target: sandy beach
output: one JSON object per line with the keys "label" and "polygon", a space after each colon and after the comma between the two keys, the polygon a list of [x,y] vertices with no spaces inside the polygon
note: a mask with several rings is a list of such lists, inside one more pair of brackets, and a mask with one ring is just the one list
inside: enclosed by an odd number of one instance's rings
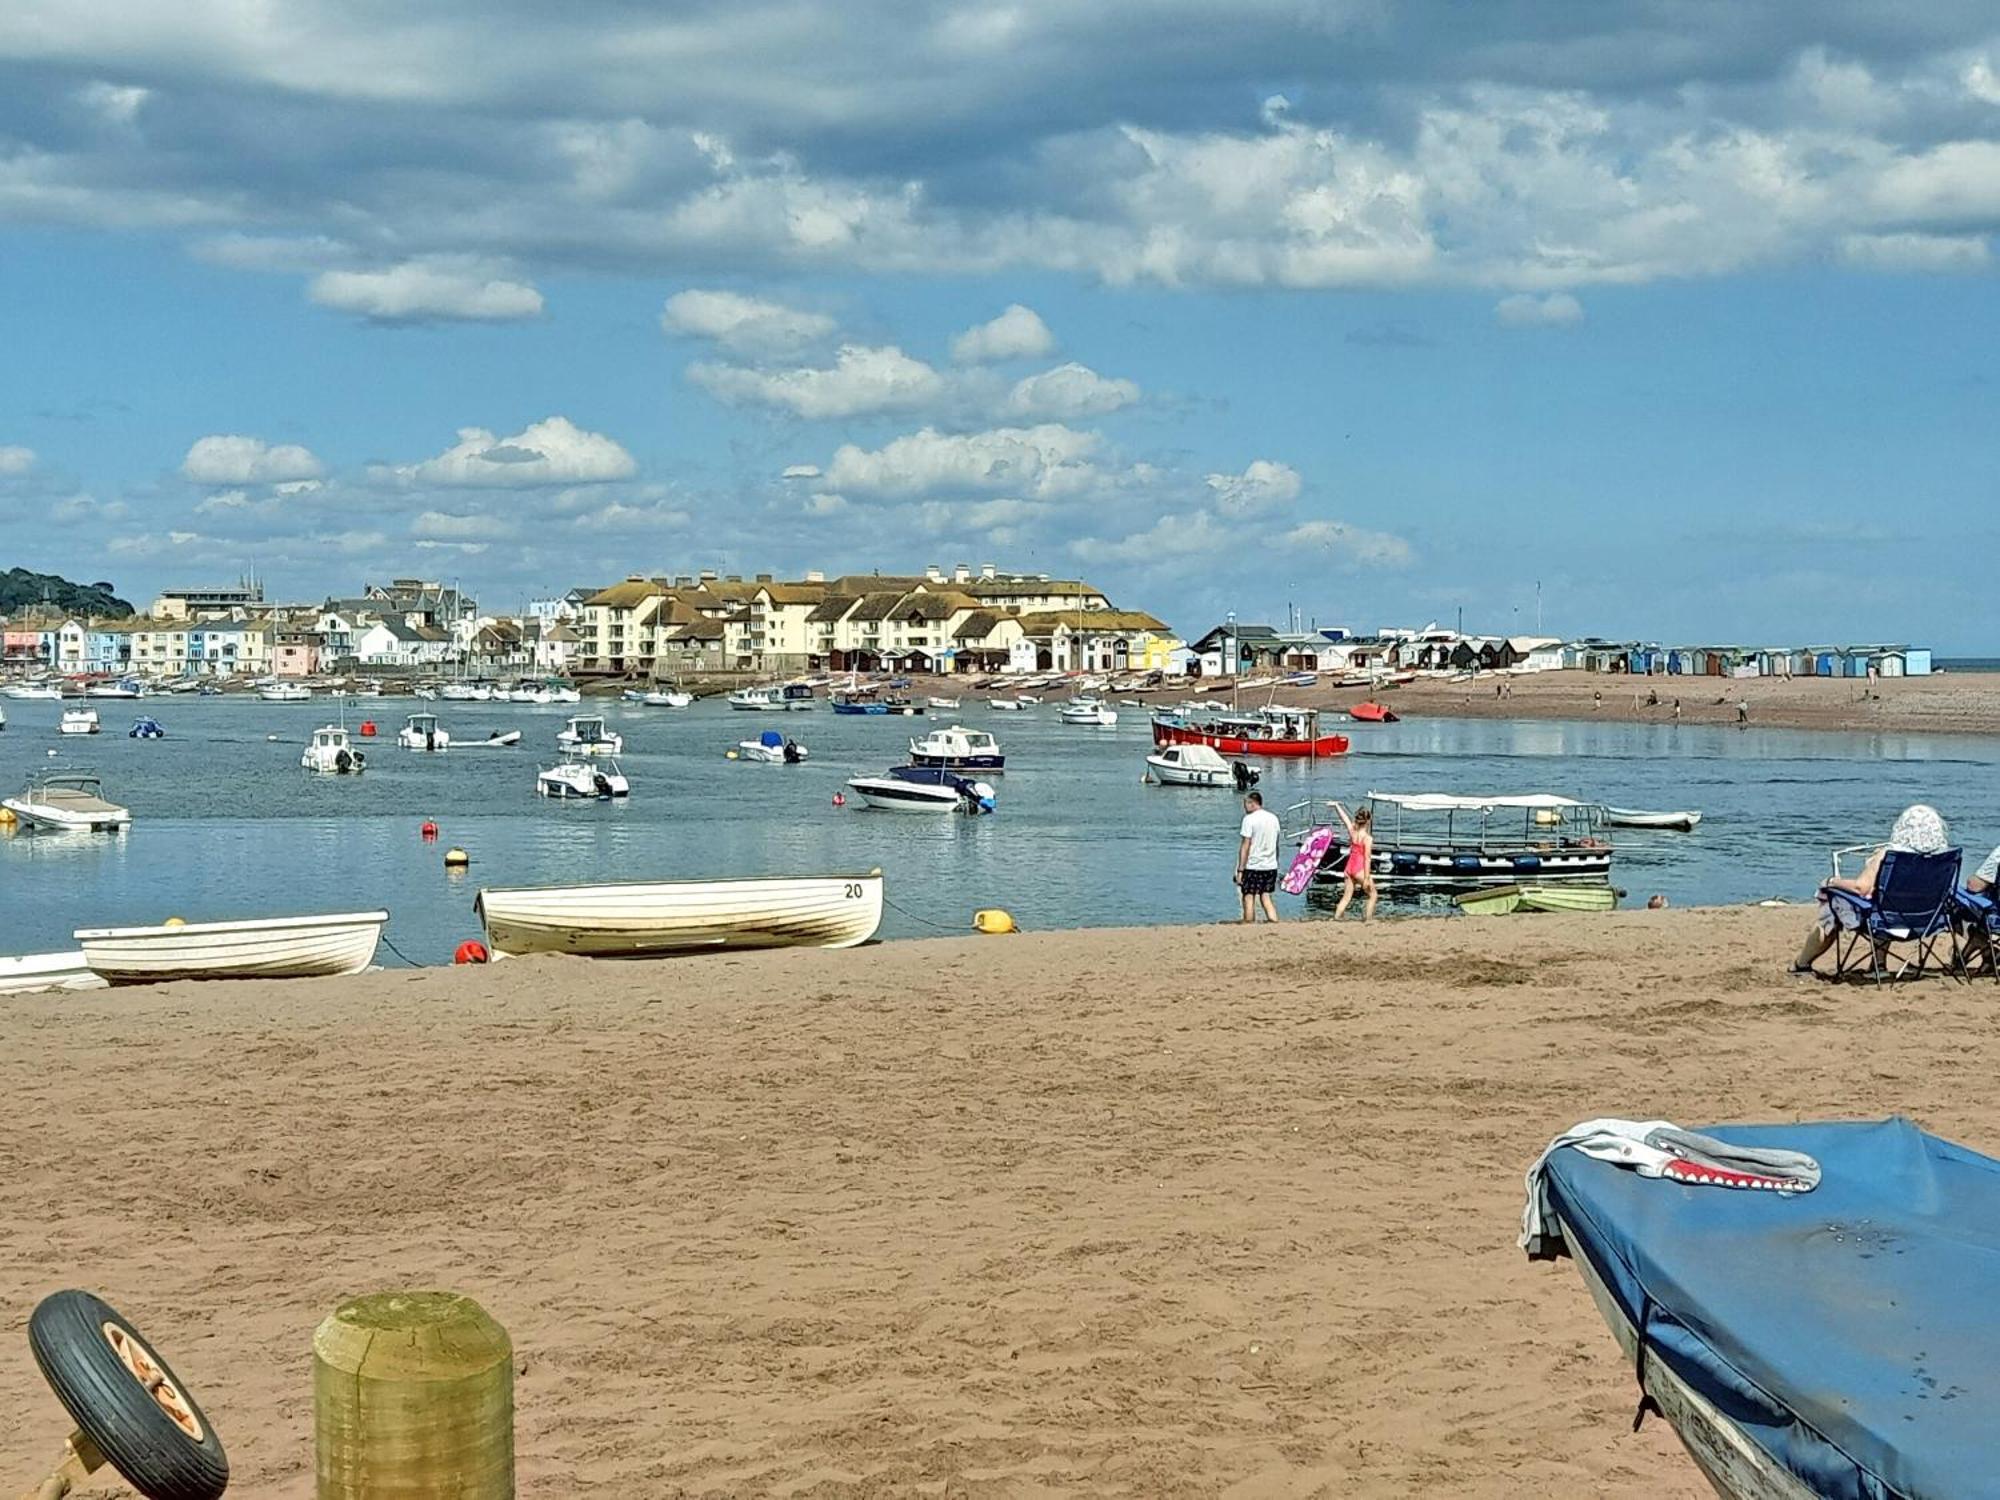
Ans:
{"label": "sandy beach", "polygon": [[521,1492],[618,1496],[1706,1495],[1664,1423],[1632,1433],[1633,1383],[1570,1265],[1529,1265],[1515,1248],[1523,1167],[1560,1126],[1603,1113],[1704,1122],[1906,1114],[1986,1151],[2000,1147],[1989,1065],[1995,990],[1940,981],[1874,990],[1784,977],[1805,912],[1738,909],[1563,917],[1054,933],[623,967],[556,959],[288,984],[177,986],[0,1004],[0,1223],[0,1406],[17,1415],[0,1438],[0,1493],[28,1487],[67,1430],[22,1337],[33,1302],[63,1285],[96,1289],[151,1334],[204,1401],[233,1456],[236,1494],[297,1500],[311,1495],[310,1333],[344,1294],[443,1285],[478,1297],[515,1339]]}

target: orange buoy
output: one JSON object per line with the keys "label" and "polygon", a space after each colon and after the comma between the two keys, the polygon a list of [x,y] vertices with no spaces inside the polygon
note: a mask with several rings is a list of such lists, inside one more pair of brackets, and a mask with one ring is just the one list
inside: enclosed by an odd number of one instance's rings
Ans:
{"label": "orange buoy", "polygon": [[490,953],[485,944],[475,940],[467,940],[459,945],[454,954],[453,962],[457,965],[474,964],[484,964],[490,962]]}
{"label": "orange buoy", "polygon": [[433,820],[426,820],[421,826],[420,833],[423,840],[427,842],[435,841],[439,835],[438,825]]}

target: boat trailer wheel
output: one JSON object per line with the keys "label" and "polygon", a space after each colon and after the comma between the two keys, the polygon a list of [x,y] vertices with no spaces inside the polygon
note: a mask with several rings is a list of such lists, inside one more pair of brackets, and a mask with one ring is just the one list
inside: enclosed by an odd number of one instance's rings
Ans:
{"label": "boat trailer wheel", "polygon": [[87,1291],[67,1290],[50,1295],[33,1311],[28,1332],[30,1347],[41,1372],[76,1425],[60,1464],[22,1500],[59,1500],[106,1463],[148,1500],[217,1500],[226,1489],[230,1469],[220,1440],[190,1393],[166,1363],[123,1317]]}

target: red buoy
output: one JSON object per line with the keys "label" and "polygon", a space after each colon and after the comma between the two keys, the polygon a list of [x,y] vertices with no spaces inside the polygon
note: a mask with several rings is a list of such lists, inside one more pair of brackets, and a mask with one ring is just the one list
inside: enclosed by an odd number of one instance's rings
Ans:
{"label": "red buoy", "polygon": [[843,808],[846,804],[846,800],[843,793],[837,791],[833,794],[832,801],[832,806],[836,808]]}
{"label": "red buoy", "polygon": [[377,733],[377,726],[373,720],[363,720],[360,725],[358,732],[363,737],[374,737]]}
{"label": "red buoy", "polygon": [[490,954],[486,945],[476,940],[467,940],[459,945],[455,952],[453,961],[455,965],[476,964],[484,964],[490,962]]}
{"label": "red buoy", "polygon": [[423,840],[427,842],[435,841],[439,835],[438,825],[433,820],[426,820],[421,826],[420,833]]}

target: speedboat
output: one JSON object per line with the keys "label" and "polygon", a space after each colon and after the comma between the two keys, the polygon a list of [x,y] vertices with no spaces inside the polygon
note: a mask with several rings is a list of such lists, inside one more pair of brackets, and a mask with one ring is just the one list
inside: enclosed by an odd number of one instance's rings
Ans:
{"label": "speedboat", "polygon": [[737,689],[727,694],[726,701],[730,709],[738,711],[765,711],[782,710],[784,706],[782,689],[775,685],[766,685]]}
{"label": "speedboat", "polygon": [[298,702],[311,700],[312,694],[311,689],[303,683],[291,682],[273,682],[258,688],[259,697],[265,701],[274,702]]}
{"label": "speedboat", "polygon": [[62,694],[58,685],[51,683],[11,683],[0,689],[0,696],[25,701],[60,701]]}
{"label": "speedboat", "polygon": [[493,731],[485,741],[475,743],[489,747],[512,747],[518,745],[521,739],[521,732],[517,730]]}
{"label": "speedboat", "polygon": [[883,875],[878,868],[864,875],[724,879],[480,890],[474,905],[495,954],[568,953],[594,957],[641,958],[723,950],[784,947],[848,948],[868,941],[879,927],[883,903]]}
{"label": "speedboat", "polygon": [[610,800],[629,796],[629,783],[616,759],[608,755],[598,757],[585,752],[573,752],[557,765],[538,773],[536,787],[539,796],[561,800]]}
{"label": "speedboat", "polygon": [[74,934],[91,969],[109,983],[144,983],[188,979],[257,979],[344,975],[360,972],[371,964],[388,911],[377,911],[192,924],[175,922],[154,926],[76,930]]}
{"label": "speedboat", "polygon": [[316,730],[311,741],[302,753],[300,763],[302,768],[318,774],[357,774],[365,770],[365,753],[350,744],[347,732],[343,727],[328,725]]}
{"label": "speedboat", "polygon": [[775,730],[765,730],[757,739],[740,742],[736,750],[737,758],[747,761],[777,764],[800,764],[808,757],[808,749]]}
{"label": "speedboat", "polygon": [[143,715],[138,717],[128,731],[128,737],[138,739],[162,739],[166,737],[166,733],[160,722],[150,715]]}
{"label": "speedboat", "polygon": [[103,797],[101,778],[93,772],[72,770],[59,772],[42,772],[32,777],[20,794],[0,801],[0,805],[30,827],[50,831],[85,831],[118,832],[128,827],[132,818],[127,808],[110,802]]}
{"label": "speedboat", "polygon": [[1690,832],[1702,821],[1702,812],[1691,810],[1657,812],[1605,806],[1603,822],[1610,826]]}
{"label": "speedboat", "polygon": [[991,709],[997,711],[1021,711],[1025,705],[1019,699],[997,698],[987,699],[987,706]]}
{"label": "speedboat", "polygon": [[607,729],[601,715],[571,717],[556,737],[557,745],[563,749],[589,754],[621,754],[624,747],[622,735]]}
{"label": "speedboat", "polygon": [[1117,711],[1093,699],[1076,699],[1063,705],[1060,711],[1061,723],[1076,725],[1115,726],[1118,719]]}
{"label": "speedboat", "polygon": [[923,737],[910,740],[911,763],[920,766],[932,766],[955,770],[1000,772],[1004,770],[1004,757],[994,736],[989,732],[953,725],[947,728],[934,729]]}
{"label": "speedboat", "polygon": [[652,690],[639,695],[637,701],[645,706],[678,709],[688,708],[694,700],[691,693],[673,690]]}
{"label": "speedboat", "polygon": [[100,732],[99,717],[94,709],[67,709],[61,715],[58,732],[65,735],[93,735]]}
{"label": "speedboat", "polygon": [[439,726],[436,714],[418,713],[408,716],[404,727],[398,732],[397,742],[401,748],[418,751],[442,751],[448,748],[450,741],[448,733]]}
{"label": "speedboat", "polygon": [[852,778],[847,784],[870,808],[906,812],[964,812],[975,815],[994,812],[997,794],[987,782],[970,780],[938,767],[897,766],[882,775]]}
{"label": "speedboat", "polygon": [[1230,762],[1209,746],[1176,744],[1163,747],[1145,758],[1150,772],[1162,785],[1202,787],[1231,787],[1244,791],[1257,782],[1260,774],[1240,762]]}
{"label": "speedboat", "polygon": [[932,710],[945,711],[957,711],[960,707],[960,699],[956,697],[929,696],[926,701],[927,707]]}
{"label": "speedboat", "polygon": [[84,691],[85,698],[102,699],[135,699],[143,696],[143,688],[135,679],[125,679],[115,682],[102,682],[90,684]]}

